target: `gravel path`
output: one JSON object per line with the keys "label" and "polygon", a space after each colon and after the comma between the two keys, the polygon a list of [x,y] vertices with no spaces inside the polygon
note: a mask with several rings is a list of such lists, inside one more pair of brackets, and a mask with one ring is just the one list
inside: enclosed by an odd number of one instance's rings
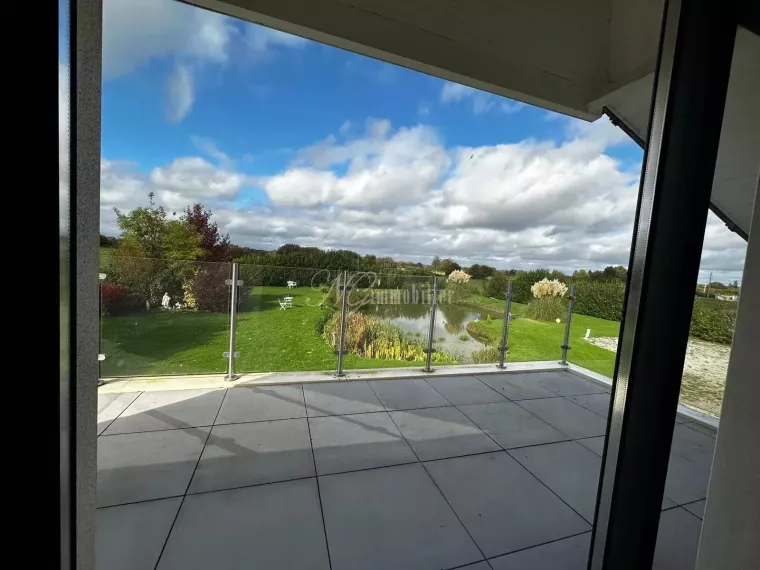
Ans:
{"label": "gravel path", "polygon": [[[730,346],[693,339],[688,341],[681,393],[682,403],[715,416],[719,416],[725,384],[730,350]],[[618,339],[614,337],[591,337],[588,342],[605,349],[616,352]]]}

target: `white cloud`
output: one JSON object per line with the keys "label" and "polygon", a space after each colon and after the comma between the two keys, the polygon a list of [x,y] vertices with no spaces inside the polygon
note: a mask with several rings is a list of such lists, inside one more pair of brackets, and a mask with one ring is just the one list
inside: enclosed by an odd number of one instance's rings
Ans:
{"label": "white cloud", "polygon": [[194,101],[194,81],[192,73],[189,67],[183,64],[178,64],[167,80],[166,114],[167,120],[172,123],[176,123],[181,121],[186,117],[190,110]]}
{"label": "white cloud", "polygon": [[165,207],[170,215],[181,212],[186,207],[198,202],[202,202],[207,205],[221,205],[236,197],[242,188],[251,183],[250,179],[244,174],[212,164],[200,157],[186,157],[176,159],[167,165],[155,168],[147,175],[139,170],[138,165],[123,161],[101,160],[101,232],[114,236],[118,232],[114,207],[125,212],[148,204],[148,194],[153,191],[156,204]]}
{"label": "white cloud", "polygon": [[222,166],[227,167],[231,167],[234,162],[229,156],[229,155],[219,149],[213,140],[206,138],[195,136],[191,136],[191,141],[195,147],[217,161]]}
{"label": "white cloud", "polygon": [[204,197],[215,198],[224,197],[229,198],[234,197],[247,181],[247,177],[239,173],[217,168],[203,158],[197,157],[176,158],[169,166],[154,168],[150,174],[150,182],[159,189],[178,192],[187,198],[200,198]]}
{"label": "white cloud", "polygon": [[477,115],[493,111],[509,114],[519,112],[524,106],[522,103],[510,100],[493,94],[478,90],[468,86],[450,82],[446,82],[442,87],[439,98],[441,103],[446,104],[460,102],[469,102],[473,113]]}
{"label": "white cloud", "polygon": [[341,125],[339,129],[339,133],[344,136],[348,135],[351,129],[352,125],[351,121],[345,120]]}
{"label": "white cloud", "polygon": [[167,82],[167,118],[173,122],[181,121],[188,113],[195,99],[195,90],[201,71],[208,66],[223,66],[230,61],[234,43],[243,44],[245,57],[263,58],[273,49],[280,47],[292,48],[305,45],[305,39],[260,26],[240,22],[231,18],[174,0],[103,0],[103,71],[104,81],[129,74],[154,59],[172,61],[173,70]]}
{"label": "white cloud", "polygon": [[[367,123],[366,138],[352,140],[342,145],[335,144],[334,137],[306,150],[301,160],[310,166],[293,168],[279,175],[263,179],[261,185],[273,203],[278,206],[322,207],[332,204],[341,208],[394,210],[401,205],[417,203],[425,199],[427,194],[435,191],[449,163],[447,151],[439,144],[436,133],[428,127],[402,128],[390,137],[391,125],[387,120],[372,120]],[[345,165],[345,175],[337,176],[331,171],[320,171],[316,169]]]}
{"label": "white cloud", "polygon": [[304,38],[261,26],[251,25],[245,26],[245,37],[247,45],[255,52],[261,54],[268,53],[270,49],[278,47],[297,47],[303,45],[308,42]]}
{"label": "white cloud", "polygon": [[207,62],[222,63],[228,59],[228,47],[235,28],[229,19],[221,15],[172,0],[103,0],[103,72],[106,79],[125,75],[154,58],[176,57],[180,59],[195,59]]}
{"label": "white cloud", "polygon": [[476,90],[468,86],[450,82],[446,82],[441,91],[440,98],[441,102],[446,103],[456,101],[460,101],[467,97],[472,95]]}
{"label": "white cloud", "polygon": [[[591,126],[567,121],[567,140],[563,143],[529,140],[514,144],[473,147],[447,147],[432,127],[422,125],[394,129],[386,120],[368,120],[363,135],[338,142],[333,136],[301,151],[297,161],[277,175],[251,179],[235,170],[195,157],[180,158],[142,177],[130,164],[103,162],[104,231],[114,227],[111,205],[125,209],[146,203],[148,191],[155,191],[159,203],[178,211],[198,200],[212,207],[221,231],[231,233],[233,242],[260,248],[275,248],[285,243],[351,249],[365,253],[426,261],[436,255],[455,258],[460,264],[485,263],[502,268],[554,268],[567,271],[628,263],[639,176],[604,152],[620,139],[603,119]],[[707,227],[700,279],[714,270],[714,278],[725,282],[740,279],[746,245],[712,215]],[[248,185],[261,187],[271,202],[242,208],[229,201]]]}

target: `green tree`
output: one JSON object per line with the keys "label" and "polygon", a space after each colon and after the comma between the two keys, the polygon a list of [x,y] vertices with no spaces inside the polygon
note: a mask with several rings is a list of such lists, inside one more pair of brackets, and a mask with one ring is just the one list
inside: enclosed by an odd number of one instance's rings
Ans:
{"label": "green tree", "polygon": [[441,260],[437,270],[442,271],[445,275],[449,275],[452,271],[457,270],[461,270],[461,266],[449,258]]}
{"label": "green tree", "polygon": [[572,279],[575,281],[588,281],[590,276],[588,270],[583,269],[579,269],[579,270],[574,271],[572,275]]}
{"label": "green tree", "polygon": [[188,222],[181,219],[169,220],[163,207],[155,206],[154,193],[149,193],[149,206],[137,208],[127,214],[115,209],[121,240],[110,259],[107,272],[112,280],[124,286],[130,298],[128,302],[135,308],[144,308],[146,301],[153,307],[158,306],[165,292],[172,298],[172,302],[183,302],[185,290],[194,277],[197,267],[192,261],[200,259],[204,252],[200,244],[201,237]]}
{"label": "green tree", "polygon": [[498,299],[504,299],[506,291],[507,283],[510,277],[505,271],[496,271],[487,281],[485,288],[485,294],[490,297]]}
{"label": "green tree", "polygon": [[123,256],[162,259],[187,260],[197,260],[204,254],[200,244],[201,236],[194,231],[193,227],[181,220],[169,220],[163,207],[155,205],[153,191],[149,195],[149,206],[137,208],[128,213],[123,213],[114,207],[117,218],[117,223],[121,233],[118,254]]}
{"label": "green tree", "polygon": [[471,275],[473,279],[485,279],[491,276],[496,272],[496,268],[486,265],[474,264],[466,271]]}

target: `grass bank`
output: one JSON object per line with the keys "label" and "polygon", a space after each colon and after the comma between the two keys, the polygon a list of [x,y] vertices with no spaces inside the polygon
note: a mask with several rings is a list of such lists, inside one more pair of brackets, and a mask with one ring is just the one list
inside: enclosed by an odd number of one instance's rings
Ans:
{"label": "grass bank", "polygon": [[[513,319],[510,324],[507,362],[544,361],[558,361],[561,356],[565,324],[552,322],[548,323],[533,320],[518,316],[524,312],[525,305],[513,303]],[[568,356],[569,361],[612,378],[614,370],[615,353],[593,345],[584,340],[586,329],[591,329],[591,336],[617,336],[619,331],[619,323],[582,315],[573,315],[570,336],[570,350]],[[467,328],[469,333],[483,342],[498,344],[501,338],[503,319],[493,319],[489,322],[483,320],[470,323]]]}

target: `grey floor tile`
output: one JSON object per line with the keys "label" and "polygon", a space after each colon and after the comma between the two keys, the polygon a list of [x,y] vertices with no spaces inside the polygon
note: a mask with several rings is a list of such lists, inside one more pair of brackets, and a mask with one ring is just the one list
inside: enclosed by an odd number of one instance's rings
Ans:
{"label": "grey floor tile", "polygon": [[307,419],[294,419],[240,424],[218,425],[213,428],[190,486],[190,493],[224,489],[315,476]]}
{"label": "grey floor tile", "polygon": [[665,497],[677,504],[685,504],[706,498],[710,471],[709,467],[696,464],[671,452],[665,486]]}
{"label": "grey floor tile", "polygon": [[444,406],[448,406],[449,402],[434,389],[423,379],[415,379],[411,380],[385,380],[373,381],[369,383],[387,410],[402,410]]}
{"label": "grey floor tile", "polygon": [[291,385],[287,386],[272,386],[240,387],[230,388],[222,404],[216,424],[222,424],[299,418],[306,417],[303,394],[303,389],[301,385]]}
{"label": "grey floor tile", "polygon": [[226,390],[174,390],[176,391],[142,392],[127,409],[104,431],[104,435],[153,431],[208,426],[213,424]]}
{"label": "grey floor tile", "polygon": [[499,446],[455,407],[445,407],[393,412],[390,415],[402,434],[422,461],[501,450]]}
{"label": "grey floor tile", "polygon": [[692,429],[709,436],[713,439],[717,437],[717,429],[711,426],[706,425],[696,422],[684,422],[685,426]]}
{"label": "grey floor tile", "polygon": [[473,376],[461,376],[457,377],[449,377],[431,378],[426,381],[432,386],[451,403],[455,405],[461,405],[497,402],[505,401],[504,397],[486,385],[477,378]]}
{"label": "grey floor tile", "polygon": [[609,388],[567,372],[559,371],[557,372],[541,372],[535,373],[538,377],[538,382],[547,389],[561,396],[570,396],[610,392]]}
{"label": "grey floor tile", "polygon": [[208,435],[209,428],[189,428],[184,430],[179,430],[103,436],[98,439],[97,451],[98,461],[97,500],[99,507],[176,496],[185,493]]}
{"label": "grey floor tile", "polygon": [[580,535],[553,542],[489,560],[493,570],[587,570],[591,533],[585,533]]}
{"label": "grey floor tile", "polygon": [[158,561],[182,500],[180,497],[98,509],[96,513],[96,569],[101,570],[130,570],[153,569]]}
{"label": "grey floor tile", "polygon": [[673,439],[665,488],[665,496],[679,505],[696,501],[706,498],[715,440],[710,437],[678,423],[674,429]]}
{"label": "grey floor tile", "polygon": [[573,439],[591,437],[604,435],[606,431],[606,420],[598,415],[564,398],[552,398],[520,401],[520,405],[565,434]]}
{"label": "grey floor tile", "polygon": [[320,477],[320,489],[333,570],[435,570],[454,567],[482,560],[482,556],[420,463],[330,476]]}
{"label": "grey floor tile", "polygon": [[511,400],[520,400],[527,399],[557,397],[556,393],[547,389],[539,384],[535,373],[507,373],[496,375],[483,375],[480,379],[489,386]]}
{"label": "grey floor tile", "polygon": [[596,437],[575,440],[580,444],[592,451],[600,457],[602,456],[604,443],[606,436],[600,436]]}
{"label": "grey floor tile", "polygon": [[652,570],[694,570],[701,529],[701,521],[680,507],[665,511],[661,514],[657,541]]}
{"label": "grey floor tile", "polygon": [[158,570],[235,570],[254,567],[258,570],[280,570],[288,568],[310,570],[328,570],[329,565],[316,482],[314,478],[189,496],[187,495],[158,566]]}
{"label": "grey floor tile", "polygon": [[387,412],[341,416],[329,416],[309,419],[314,456],[318,475],[401,464],[417,461],[416,456],[394,424]]}
{"label": "grey floor tile", "polygon": [[510,450],[510,454],[570,506],[590,523],[593,521],[601,463],[600,457],[586,448],[571,441]]}
{"label": "grey floor tile", "polygon": [[139,396],[141,392],[131,392],[129,393],[98,394],[97,435],[99,435]]}
{"label": "grey floor tile", "polygon": [[[707,481],[704,475],[704,469],[698,469],[692,473],[693,466],[689,463],[671,456],[671,463],[668,469],[668,476],[665,487],[665,496],[662,500],[662,509],[671,509],[677,504],[668,498],[668,493],[673,493],[680,498],[687,498],[707,492]],[[604,436],[574,440],[579,444],[595,453],[601,458],[604,445]],[[686,485],[681,484],[686,479]]]}
{"label": "grey floor tile", "polygon": [[479,427],[505,448],[510,448],[554,442],[568,439],[567,436],[534,415],[512,402],[479,404],[458,407],[461,411]]}
{"label": "grey floor tile", "polygon": [[492,453],[430,462],[424,465],[478,545],[488,558],[584,532],[590,529],[590,525],[567,506],[516,461],[505,452]]}
{"label": "grey floor tile", "polygon": [[611,395],[607,393],[602,393],[600,394],[593,394],[577,396],[567,396],[568,399],[585,408],[607,419],[608,415]]}
{"label": "grey floor tile", "polygon": [[351,381],[349,382],[337,382],[318,384],[305,384],[304,389],[304,395],[308,417],[336,415],[385,411],[383,406],[366,381]]}
{"label": "grey floor tile", "polygon": [[712,463],[715,445],[715,439],[711,437],[690,428],[684,425],[676,425],[673,433],[672,452],[678,456],[687,459],[692,462],[699,465],[710,467]]}
{"label": "grey floor tile", "polygon": [[703,500],[683,505],[683,508],[696,516],[701,519],[703,519],[706,504],[706,500]]}

